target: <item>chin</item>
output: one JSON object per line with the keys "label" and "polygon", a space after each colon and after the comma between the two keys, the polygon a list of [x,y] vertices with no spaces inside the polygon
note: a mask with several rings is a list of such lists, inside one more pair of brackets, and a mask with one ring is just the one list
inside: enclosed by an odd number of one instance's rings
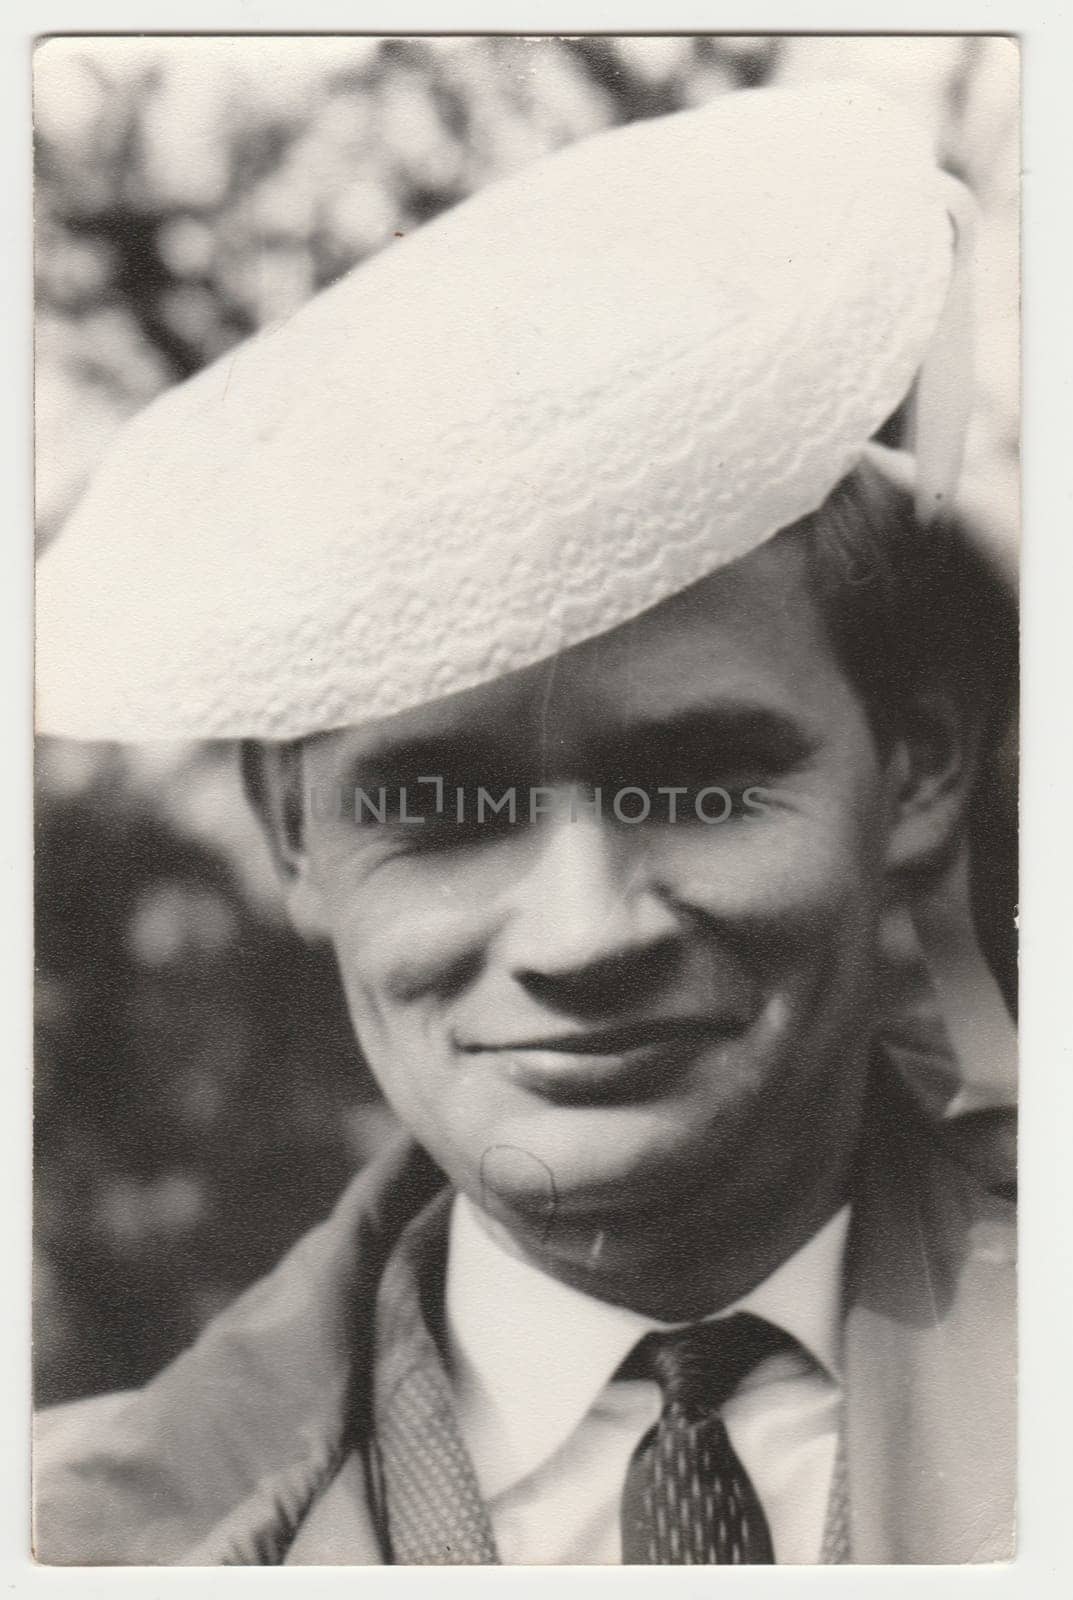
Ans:
{"label": "chin", "polygon": [[608,1226],[616,1219],[648,1219],[680,1210],[697,1190],[719,1186],[719,1167],[739,1164],[740,1137],[730,1127],[730,1113],[711,1126],[694,1120],[676,1125],[655,1107],[556,1108],[546,1113],[515,1119],[500,1128],[481,1154],[475,1177],[464,1185],[476,1202],[508,1223],[511,1216],[544,1229],[551,1218]]}

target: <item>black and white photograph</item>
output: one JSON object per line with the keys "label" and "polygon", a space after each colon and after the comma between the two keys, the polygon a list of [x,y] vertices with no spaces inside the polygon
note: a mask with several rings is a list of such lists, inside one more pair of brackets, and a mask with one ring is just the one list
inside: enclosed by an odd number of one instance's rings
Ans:
{"label": "black and white photograph", "polygon": [[42,36],[33,47],[35,656],[32,1556],[45,1567],[831,1565],[944,1567],[1011,1562],[1018,1551],[1016,1186],[1019,709],[1021,44],[1001,34],[86,34]]}

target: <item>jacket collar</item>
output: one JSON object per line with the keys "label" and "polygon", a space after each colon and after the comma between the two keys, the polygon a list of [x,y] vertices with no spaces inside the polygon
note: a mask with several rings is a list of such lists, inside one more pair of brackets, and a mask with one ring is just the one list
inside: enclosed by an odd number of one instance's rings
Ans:
{"label": "jacket collar", "polygon": [[977,1151],[968,1127],[949,1140],[947,1127],[923,1117],[914,1098],[891,1073],[862,1151],[847,1257],[845,1349],[846,1441],[852,1559],[859,1563],[964,1563],[1010,1559],[1013,1552],[1016,1449],[1016,1297],[1013,1204],[981,1183],[973,1165],[986,1170],[993,1158],[994,1128],[982,1126]]}

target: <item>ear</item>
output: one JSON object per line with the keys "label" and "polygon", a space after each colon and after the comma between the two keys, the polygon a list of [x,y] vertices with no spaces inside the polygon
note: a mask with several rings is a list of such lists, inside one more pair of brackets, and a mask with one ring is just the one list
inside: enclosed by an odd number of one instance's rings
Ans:
{"label": "ear", "polygon": [[895,891],[913,887],[945,866],[960,837],[968,802],[976,779],[981,741],[978,720],[970,715],[958,696],[941,688],[915,696],[890,745],[886,766],[889,814],[885,864],[888,880]]}
{"label": "ear", "polygon": [[305,834],[301,743],[280,744],[244,741],[239,752],[244,791],[260,824],[271,853],[292,925],[303,936],[311,941],[329,937],[323,901],[311,869]]}

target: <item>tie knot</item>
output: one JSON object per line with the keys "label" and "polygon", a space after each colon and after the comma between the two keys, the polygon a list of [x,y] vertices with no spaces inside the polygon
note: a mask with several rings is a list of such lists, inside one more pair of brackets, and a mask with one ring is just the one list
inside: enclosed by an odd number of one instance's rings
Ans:
{"label": "tie knot", "polygon": [[653,1332],[642,1338],[622,1370],[625,1376],[645,1376],[657,1381],[665,1408],[675,1402],[690,1414],[720,1409],[748,1373],[766,1357],[789,1347],[790,1337],[774,1325],[750,1313],[741,1312],[725,1318],[693,1324],[670,1332]]}

